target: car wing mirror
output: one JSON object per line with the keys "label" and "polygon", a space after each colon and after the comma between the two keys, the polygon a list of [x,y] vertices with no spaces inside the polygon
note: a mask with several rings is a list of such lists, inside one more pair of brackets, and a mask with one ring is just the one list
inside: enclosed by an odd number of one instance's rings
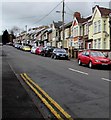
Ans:
{"label": "car wing mirror", "polygon": [[105,55],[106,58],[108,58],[108,55]]}

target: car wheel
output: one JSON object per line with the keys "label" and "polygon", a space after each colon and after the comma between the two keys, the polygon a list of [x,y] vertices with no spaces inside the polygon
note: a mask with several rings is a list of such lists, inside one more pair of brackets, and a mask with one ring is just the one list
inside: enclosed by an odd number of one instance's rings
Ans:
{"label": "car wheel", "polygon": [[51,59],[53,59],[53,55],[51,55]]}
{"label": "car wheel", "polygon": [[109,65],[108,66],[108,70],[111,70],[111,64]]}
{"label": "car wheel", "polygon": [[89,65],[89,68],[93,68],[92,62],[90,60],[88,67]]}
{"label": "car wheel", "polygon": [[82,63],[80,59],[78,61],[79,66],[80,65],[82,65]]}
{"label": "car wheel", "polygon": [[55,54],[54,57],[55,60],[57,58]]}
{"label": "car wheel", "polygon": [[44,52],[43,56],[46,57],[46,54]]}

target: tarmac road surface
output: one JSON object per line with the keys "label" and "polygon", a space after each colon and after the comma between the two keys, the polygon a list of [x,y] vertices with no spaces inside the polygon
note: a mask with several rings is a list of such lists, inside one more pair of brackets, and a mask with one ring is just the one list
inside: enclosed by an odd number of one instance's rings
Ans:
{"label": "tarmac road surface", "polygon": [[66,111],[73,117],[71,118],[101,118],[108,119],[111,112],[109,112],[109,99],[110,101],[109,94],[109,88],[111,80],[110,73],[111,75],[110,70],[104,69],[91,69],[85,66],[78,66],[77,60],[69,60],[71,61],[65,60],[53,60],[53,59],[32,54],[29,52],[25,52],[18,50],[15,48],[11,46],[3,46],[3,51],[6,53],[8,62],[13,69],[16,74],[19,75],[22,73],[25,73],[30,76],[32,80],[33,80],[44,90]]}

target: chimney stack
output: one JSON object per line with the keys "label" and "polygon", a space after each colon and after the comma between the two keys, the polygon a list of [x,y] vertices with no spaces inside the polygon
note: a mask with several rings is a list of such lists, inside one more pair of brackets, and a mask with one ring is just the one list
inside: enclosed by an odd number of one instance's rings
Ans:
{"label": "chimney stack", "polygon": [[75,12],[74,15],[74,17],[81,18],[81,14],[79,12]]}

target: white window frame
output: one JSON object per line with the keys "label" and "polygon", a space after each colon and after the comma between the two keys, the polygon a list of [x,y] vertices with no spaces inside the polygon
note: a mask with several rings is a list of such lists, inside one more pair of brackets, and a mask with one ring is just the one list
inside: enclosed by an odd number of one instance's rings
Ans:
{"label": "white window frame", "polygon": [[98,49],[102,48],[101,47],[101,38],[99,38],[98,41]]}
{"label": "white window frame", "polygon": [[98,23],[98,32],[101,32],[101,20],[99,20]]}
{"label": "white window frame", "polygon": [[103,23],[104,27],[104,31],[106,31],[106,20],[104,20],[104,25]]}
{"label": "white window frame", "polygon": [[88,45],[88,49],[90,49],[90,47],[89,47],[91,44],[91,42],[89,42]]}
{"label": "white window frame", "polygon": [[74,38],[76,35],[76,28],[74,28]]}
{"label": "white window frame", "polygon": [[94,43],[94,49],[98,48],[97,47],[97,40],[95,38]]}
{"label": "white window frame", "polygon": [[84,32],[85,34],[83,35],[88,35],[88,24],[85,24]]}
{"label": "white window frame", "polygon": [[78,27],[76,27],[76,36],[78,36]]}
{"label": "white window frame", "polygon": [[94,22],[94,33],[97,33],[97,22]]}
{"label": "white window frame", "polygon": [[104,38],[103,43],[103,48],[106,49],[106,45],[107,41],[106,43],[106,38]]}

